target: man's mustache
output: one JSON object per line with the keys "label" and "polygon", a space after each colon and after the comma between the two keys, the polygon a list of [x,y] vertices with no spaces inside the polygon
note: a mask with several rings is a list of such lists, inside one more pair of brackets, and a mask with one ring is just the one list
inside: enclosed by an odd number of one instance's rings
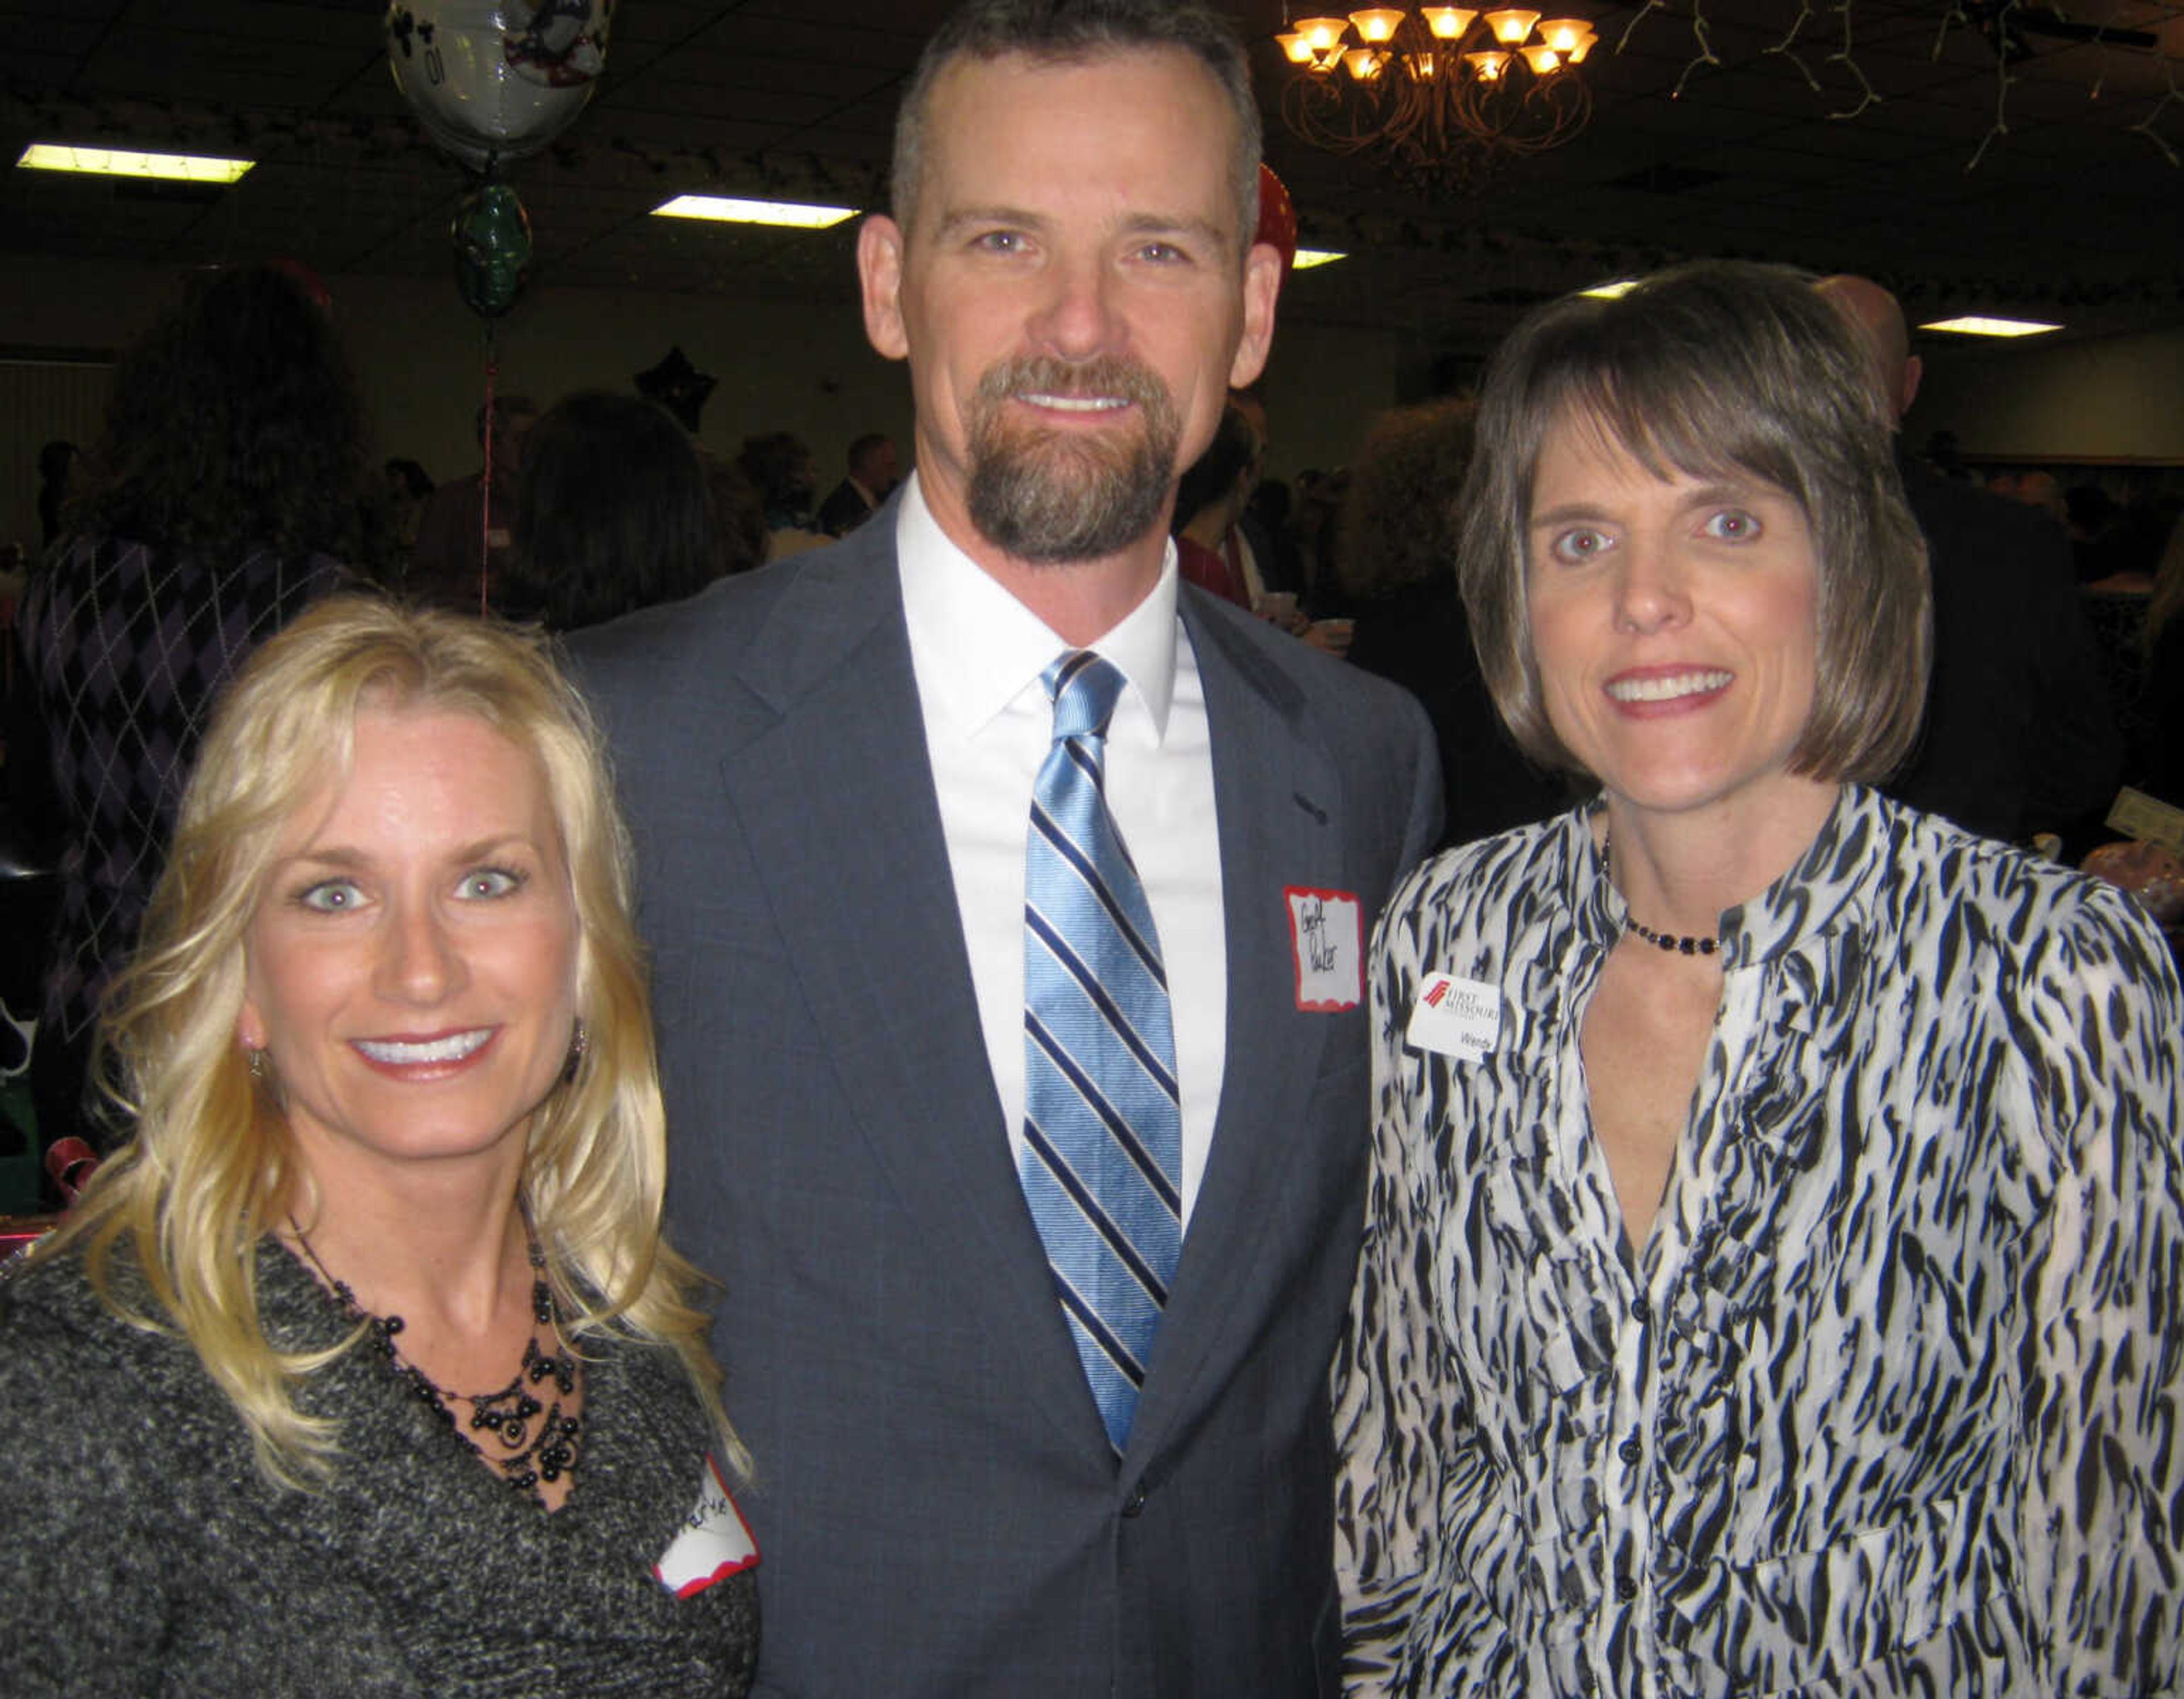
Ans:
{"label": "man's mustache", "polygon": [[1152,369],[1120,356],[1105,355],[1083,361],[1068,361],[1052,356],[1018,356],[998,362],[983,375],[977,393],[980,402],[995,405],[1018,394],[1034,393],[1081,398],[1111,398],[1150,408],[1167,406],[1170,398],[1166,384]]}

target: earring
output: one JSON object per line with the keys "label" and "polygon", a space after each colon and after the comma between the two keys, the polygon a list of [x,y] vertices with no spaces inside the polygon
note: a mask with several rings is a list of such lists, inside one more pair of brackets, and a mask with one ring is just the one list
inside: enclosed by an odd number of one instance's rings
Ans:
{"label": "earring", "polygon": [[270,1079],[271,1069],[265,1047],[253,1047],[247,1050],[248,1072],[254,1082],[262,1085]]}
{"label": "earring", "polygon": [[588,1048],[588,1035],[585,1022],[580,1016],[574,1022],[571,1043],[562,1078],[564,1084],[573,1083]]}

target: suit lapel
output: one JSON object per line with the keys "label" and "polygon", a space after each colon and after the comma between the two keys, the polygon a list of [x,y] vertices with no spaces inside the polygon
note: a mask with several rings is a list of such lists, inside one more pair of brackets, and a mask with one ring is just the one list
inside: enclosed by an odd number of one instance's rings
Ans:
{"label": "suit lapel", "polygon": [[979,1022],[915,683],[889,521],[885,514],[864,528],[885,536],[881,546],[833,549],[805,567],[747,653],[741,677],[772,710],[724,760],[727,805],[738,819],[785,935],[796,942],[793,970],[808,1006],[841,1031],[833,1051],[841,1089],[878,1162],[936,1250],[928,1267],[965,1312],[982,1312],[1022,1354],[1034,1396],[1072,1437],[1105,1449],[1105,1435],[1051,1290],[1045,1253],[1012,1168]]}
{"label": "suit lapel", "polygon": [[1323,749],[1303,729],[1303,694],[1236,634],[1199,612],[1189,594],[1182,605],[1205,692],[1212,744],[1221,856],[1227,971],[1225,1064],[1212,1146],[1131,1440],[1131,1457],[1147,1458],[1167,1440],[1184,1413],[1203,1403],[1226,1377],[1279,1291],[1265,1263],[1278,1252],[1263,1231],[1270,1200],[1292,1169],[1291,1151],[1315,1134],[1305,1111],[1321,1065],[1329,1021],[1296,1011],[1295,970],[1283,892],[1285,884],[1317,883],[1339,863],[1343,786]]}

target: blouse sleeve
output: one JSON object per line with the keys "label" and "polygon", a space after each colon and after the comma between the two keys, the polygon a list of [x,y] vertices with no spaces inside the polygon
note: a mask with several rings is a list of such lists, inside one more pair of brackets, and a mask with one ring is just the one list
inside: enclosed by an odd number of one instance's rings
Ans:
{"label": "blouse sleeve", "polygon": [[1393,903],[1373,941],[1371,1011],[1375,1111],[1362,1251],[1347,1330],[1337,1352],[1333,1383],[1335,1432],[1341,1458],[1335,1486],[1336,1571],[1342,1599],[1346,1695],[1379,1696],[1409,1691],[1404,1674],[1436,1548],[1441,1446],[1451,1419],[1444,1354],[1427,1280],[1433,1233],[1424,1201],[1433,1192],[1429,1130],[1405,1079],[1403,1027],[1416,982],[1415,939],[1420,883],[1415,880]]}
{"label": "blouse sleeve", "polygon": [[2045,1644],[2053,1693],[2139,1698],[2178,1692],[2184,1601],[2176,1518],[2184,1508],[2184,1432],[2178,1431],[2184,1369],[2178,1295],[2184,1273],[2180,1054],[2184,1017],[2175,969],[2161,935],[2120,892],[2086,884],[2053,915],[2014,1003],[2033,1093],[2055,1161],[2055,1184],[2045,1217],[2028,1242],[2022,1290],[2028,1323],[2020,1469],[2022,1597],[2052,1602],[2032,1633]]}

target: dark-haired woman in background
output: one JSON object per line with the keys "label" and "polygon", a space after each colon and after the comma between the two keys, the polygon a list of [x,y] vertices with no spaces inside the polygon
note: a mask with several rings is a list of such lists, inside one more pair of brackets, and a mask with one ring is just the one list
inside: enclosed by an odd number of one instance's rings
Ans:
{"label": "dark-haired woman in background", "polygon": [[131,945],[163,857],[192,756],[214,693],[252,648],[344,578],[356,551],[365,439],[359,395],[329,320],[291,268],[251,265],[203,278],[120,361],[99,445],[76,469],[86,488],[70,510],[70,530],[32,576],[18,617],[25,699],[9,716],[43,727],[20,745],[42,777],[9,777],[19,805],[58,815],[62,899],[47,961],[33,1082],[42,1137],[86,1129],[84,1076],[100,995]]}
{"label": "dark-haired woman in background", "polygon": [[1338,1379],[1339,1551],[1351,1693],[1563,1699],[1586,1695],[1995,1699],[2176,1692],[2184,1596],[2179,1281],[2184,1262],[2179,986],[2159,934],[2119,891],[1898,805],[1863,787],[1898,760],[1917,728],[1929,646],[1923,546],[1893,470],[1890,426],[1852,331],[1797,273],[1713,263],[1663,275],[1615,302],[1562,301],[1520,326],[1490,368],[1463,507],[1462,582],[1488,685],[1528,751],[1601,784],[1599,801],[1429,861],[1390,901],[1373,948],[1375,1133],[1365,1250]]}
{"label": "dark-haired woman in background", "polygon": [[604,622],[642,607],[688,597],[729,569],[745,570],[756,560],[731,561],[700,455],[678,423],[655,403],[610,391],[577,392],[561,399],[533,426],[526,442],[511,528],[515,553],[498,597],[501,610],[516,618],[541,620],[551,631],[564,632]]}

